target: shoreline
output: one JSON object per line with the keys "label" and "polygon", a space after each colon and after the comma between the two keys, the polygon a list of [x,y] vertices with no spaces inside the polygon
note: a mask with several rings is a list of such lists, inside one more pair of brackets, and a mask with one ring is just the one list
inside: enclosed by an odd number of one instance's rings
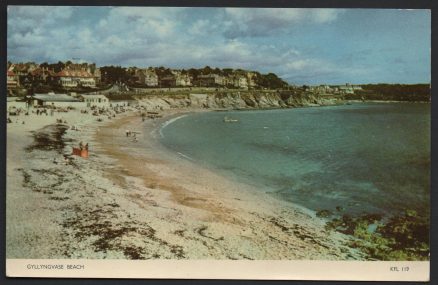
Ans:
{"label": "shoreline", "polygon": [[[322,220],[309,216],[297,207],[292,207],[260,191],[251,191],[251,186],[237,183],[188,161],[162,146],[153,136],[157,134],[157,127],[172,117],[195,111],[205,111],[193,108],[164,110],[165,115],[162,119],[142,122],[138,113],[124,114],[115,119],[97,123],[93,117],[82,122],[84,130],[80,132],[68,130],[62,139],[65,144],[60,153],[68,153],[79,141],[90,142],[90,157],[86,159],[75,158],[74,165],[65,166],[52,163],[53,150],[37,150],[26,153],[23,149],[33,142],[27,132],[13,131],[8,125],[7,236],[7,258],[14,258],[171,259],[281,259],[360,260],[364,258],[361,253],[344,245],[348,237],[338,233],[325,231]],[[141,131],[139,142],[130,141],[125,134],[126,129]],[[24,137],[28,138],[18,145],[13,142]],[[22,213],[33,213],[24,219]],[[43,123],[32,130],[40,130]],[[51,239],[44,238],[50,232]]]}
{"label": "shoreline", "polygon": [[[318,231],[323,227],[322,221],[311,216],[298,206],[291,207],[290,202],[283,202],[244,184],[228,179],[213,171],[202,167],[192,162],[163,146],[154,135],[157,135],[163,124],[174,118],[187,114],[187,110],[172,111],[159,120],[147,121],[143,127],[144,133],[141,139],[143,143],[139,143],[141,153],[136,151],[132,154],[118,151],[113,148],[106,148],[105,154],[118,159],[118,164],[123,166],[127,173],[128,177],[144,177],[143,185],[136,185],[144,191],[148,191],[151,196],[157,195],[155,201],[159,204],[164,203],[170,208],[180,210],[188,227],[194,227],[201,220],[206,224],[214,223],[214,227],[205,224],[212,232],[234,232],[242,230],[242,226],[235,227],[232,223],[250,224],[239,220],[244,216],[252,224],[260,213],[269,214],[269,217],[275,219],[280,216],[276,212],[280,207],[283,214],[289,212],[289,218],[303,224],[309,223],[309,228]],[[115,128],[119,130],[116,145],[123,140],[122,132],[126,129],[138,129],[141,124],[139,117],[128,117],[119,125],[120,121],[115,124]],[[170,192],[170,201],[164,201],[157,197],[161,194],[156,192]],[[107,134],[100,133],[101,139],[108,140]],[[132,164],[133,155],[141,163]],[[148,166],[138,171],[141,164],[146,162]],[[269,231],[277,231],[273,228],[268,221]],[[298,253],[289,252],[282,254],[293,255]],[[254,259],[263,259],[268,257],[254,257]],[[244,255],[250,258],[251,252]],[[287,226],[279,226],[284,230]],[[115,133],[112,128],[109,133]],[[263,222],[263,217],[258,223]],[[195,172],[196,176],[190,175]],[[195,111],[190,109],[189,113]],[[148,172],[147,176],[143,172]]]}

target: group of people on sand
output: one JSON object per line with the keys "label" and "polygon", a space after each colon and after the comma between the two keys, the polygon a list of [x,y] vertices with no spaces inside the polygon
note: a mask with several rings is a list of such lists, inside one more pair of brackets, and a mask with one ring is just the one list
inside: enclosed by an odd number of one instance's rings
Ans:
{"label": "group of people on sand", "polygon": [[83,150],[87,150],[88,151],[89,146],[87,142],[85,145],[84,145],[82,141],[79,143],[79,147],[81,151]]}
{"label": "group of people on sand", "polygon": [[[48,114],[47,109],[38,109],[37,108],[36,113],[37,116],[45,114],[47,116]],[[53,111],[52,109],[51,114],[53,117]]]}
{"label": "group of people on sand", "polygon": [[129,130],[126,130],[125,133],[126,133],[126,137],[133,137],[133,141],[132,139],[133,142],[138,142],[137,135],[136,137],[137,132],[133,132]]}
{"label": "group of people on sand", "polygon": [[67,124],[67,122],[64,118],[64,120],[62,119],[56,119],[56,123],[61,124]]}
{"label": "group of people on sand", "polygon": [[[12,119],[9,117],[8,116],[7,121],[8,125],[9,123],[13,123]],[[21,124],[25,124],[25,123],[24,119],[22,122],[21,120]],[[19,123],[19,120],[18,119],[14,122]]]}

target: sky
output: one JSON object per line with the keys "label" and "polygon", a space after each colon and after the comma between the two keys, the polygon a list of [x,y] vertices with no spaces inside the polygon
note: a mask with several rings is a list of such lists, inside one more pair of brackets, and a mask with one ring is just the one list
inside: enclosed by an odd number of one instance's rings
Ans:
{"label": "sky", "polygon": [[9,6],[7,24],[7,58],[13,62],[38,62],[79,61],[94,62],[99,66],[108,65],[134,66],[138,67],[161,66],[172,68],[198,68],[206,66],[224,68],[239,68],[258,71],[262,73],[273,72],[291,84],[310,84],[429,83],[431,75],[431,14],[429,10],[359,9],[229,8],[191,8],[151,7]]}

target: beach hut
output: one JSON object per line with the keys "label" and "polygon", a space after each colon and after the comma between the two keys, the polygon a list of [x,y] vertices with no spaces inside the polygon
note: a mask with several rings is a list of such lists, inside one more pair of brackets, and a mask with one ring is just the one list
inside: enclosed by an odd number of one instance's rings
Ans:
{"label": "beach hut", "polygon": [[36,94],[32,96],[31,97],[34,106],[43,106],[64,107],[79,107],[81,104],[80,100],[66,94]]}
{"label": "beach hut", "polygon": [[92,106],[101,107],[109,107],[110,103],[108,98],[104,95],[100,94],[95,94],[97,95],[82,95],[81,97],[85,103],[87,107],[94,107]]}

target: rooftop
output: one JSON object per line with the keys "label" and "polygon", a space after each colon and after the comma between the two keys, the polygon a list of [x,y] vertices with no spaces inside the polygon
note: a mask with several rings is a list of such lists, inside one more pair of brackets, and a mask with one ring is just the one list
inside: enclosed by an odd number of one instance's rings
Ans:
{"label": "rooftop", "polygon": [[107,99],[108,98],[104,95],[100,94],[95,94],[97,95],[81,95],[81,97],[86,98],[95,99],[99,99],[99,98],[103,99]]}
{"label": "rooftop", "polygon": [[66,94],[36,94],[32,96],[32,97],[39,100],[47,102],[79,102],[79,100],[73,97]]}
{"label": "rooftop", "polygon": [[93,76],[92,74],[86,71],[82,70],[66,70],[66,69],[57,73],[56,76],[61,77],[79,77],[88,78],[88,77],[92,78]]}

